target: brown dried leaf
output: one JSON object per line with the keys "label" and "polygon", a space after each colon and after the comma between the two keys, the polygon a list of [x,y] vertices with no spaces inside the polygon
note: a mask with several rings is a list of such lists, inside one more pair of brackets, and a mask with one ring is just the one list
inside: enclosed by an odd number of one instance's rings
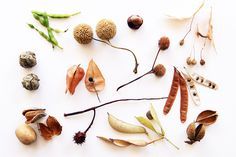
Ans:
{"label": "brown dried leaf", "polygon": [[218,115],[216,112],[217,111],[208,110],[204,110],[206,111],[202,111],[197,117],[196,122],[203,124],[206,126],[210,125],[216,122]]}
{"label": "brown dried leaf", "polygon": [[55,117],[49,116],[46,121],[46,123],[49,129],[52,131],[53,135],[60,135],[62,131],[62,127],[58,121],[57,121]]}
{"label": "brown dried leaf", "polygon": [[38,123],[38,127],[40,128],[38,128],[41,133],[41,136],[46,140],[51,140],[53,135],[53,131],[49,129],[50,128],[45,125],[46,124],[41,123]]}
{"label": "brown dried leaf", "polygon": [[144,147],[155,142],[160,140],[164,138],[163,137],[153,140],[149,142],[147,142],[143,140],[126,140],[118,139],[108,138],[100,136],[96,136],[100,139],[104,141],[112,144],[119,147],[127,147],[131,145],[139,147]]}
{"label": "brown dried leaf", "polygon": [[45,116],[46,116],[45,109],[29,109],[25,110],[21,113],[25,116],[26,120],[25,123],[30,124],[28,123],[33,123]]}
{"label": "brown dried leaf", "polygon": [[66,89],[65,93],[67,93],[67,91],[71,92],[69,93],[73,95],[75,91],[75,89],[76,87],[83,78],[85,73],[83,69],[83,68],[80,67],[80,65],[74,65],[67,70],[66,83]]}
{"label": "brown dried leaf", "polygon": [[90,60],[88,68],[86,74],[85,79],[85,83],[87,90],[91,92],[95,92],[103,90],[105,86],[105,80],[100,70],[96,64],[93,60]]}

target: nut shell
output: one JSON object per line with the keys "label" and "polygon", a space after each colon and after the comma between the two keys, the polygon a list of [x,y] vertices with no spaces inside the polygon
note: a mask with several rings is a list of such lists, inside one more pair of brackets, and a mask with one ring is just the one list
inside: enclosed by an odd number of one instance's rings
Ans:
{"label": "nut shell", "polygon": [[99,38],[103,40],[109,40],[113,38],[116,34],[116,26],[114,22],[110,20],[106,19],[104,19],[100,20],[97,24],[96,29],[96,33]]}
{"label": "nut shell", "polygon": [[22,143],[26,145],[28,145],[36,141],[37,137],[36,133],[32,127],[26,124],[22,124],[20,125],[19,125],[15,131],[16,136],[19,140]]}

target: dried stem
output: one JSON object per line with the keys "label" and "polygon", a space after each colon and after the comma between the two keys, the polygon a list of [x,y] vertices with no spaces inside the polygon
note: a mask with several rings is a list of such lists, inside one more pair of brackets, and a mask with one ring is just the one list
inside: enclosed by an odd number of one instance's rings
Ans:
{"label": "dried stem", "polygon": [[178,150],[179,150],[179,147],[177,146],[167,138],[165,137],[163,138],[167,141]]}
{"label": "dried stem", "polygon": [[70,113],[65,113],[64,115],[65,117],[75,115],[84,113],[88,112],[92,110],[95,110],[101,107],[106,106],[110,104],[116,103],[116,102],[131,101],[137,101],[152,100],[158,100],[167,99],[167,97],[155,97],[157,98],[153,97],[155,98],[139,98],[123,99],[119,99],[104,103],[100,105],[95,106],[90,108],[88,108],[84,110],[79,111]]}
{"label": "dried stem", "polygon": [[94,110],[93,115],[93,117],[88,127],[84,132],[86,134],[89,129],[90,129],[94,122],[96,115],[96,110],[94,108],[93,112]]}
{"label": "dried stem", "polygon": [[203,59],[202,55],[204,48],[205,48],[207,39],[205,39],[204,44],[201,50],[200,55],[201,59]]}
{"label": "dried stem", "polygon": [[130,81],[129,82],[122,85],[117,88],[117,92],[118,91],[122,88],[136,81],[149,74],[153,73],[153,70],[156,63],[156,61],[158,57],[161,50],[160,48],[156,54],[153,64],[151,70],[150,70],[142,75]]}
{"label": "dried stem", "polygon": [[128,51],[133,55],[135,62],[135,67],[133,71],[135,74],[139,71],[137,70],[138,68],[138,64],[139,66],[137,59],[137,58],[134,52],[127,48],[120,47],[112,45],[110,41],[109,40],[107,41],[94,38],[92,39],[96,41],[102,42],[114,48],[122,50]]}

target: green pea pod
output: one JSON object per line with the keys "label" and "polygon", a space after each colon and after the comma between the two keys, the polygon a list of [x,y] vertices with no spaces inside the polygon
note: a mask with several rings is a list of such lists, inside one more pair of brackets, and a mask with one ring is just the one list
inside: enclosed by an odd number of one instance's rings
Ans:
{"label": "green pea pod", "polygon": [[[48,17],[53,18],[60,18],[58,19],[64,18],[68,18],[72,16],[74,16],[80,14],[80,12],[75,12],[77,13],[69,14],[46,14]],[[41,16],[45,13],[37,11],[32,11],[32,13],[34,13],[40,16]]]}
{"label": "green pea pod", "polygon": [[40,24],[46,27],[50,26],[49,25],[49,23],[47,19],[44,18],[46,17],[33,13],[32,12],[33,17],[38,21],[40,22]]}
{"label": "green pea pod", "polygon": [[49,27],[47,28],[48,32],[48,35],[50,39],[50,42],[54,45],[60,48],[60,49],[64,49],[58,44],[58,42],[54,36],[54,35],[51,28]]}

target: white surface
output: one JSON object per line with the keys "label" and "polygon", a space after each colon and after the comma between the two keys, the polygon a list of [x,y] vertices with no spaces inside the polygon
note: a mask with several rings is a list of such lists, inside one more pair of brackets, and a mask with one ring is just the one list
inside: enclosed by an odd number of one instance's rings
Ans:
{"label": "white surface", "polygon": [[[1,76],[0,80],[1,110],[0,119],[1,123],[0,146],[0,156],[16,156],[27,157],[58,156],[56,157],[68,156],[72,157],[81,156],[87,157],[92,156],[122,156],[126,157],[131,156],[141,157],[164,156],[200,157],[213,156],[235,156],[234,140],[236,139],[235,130],[235,104],[234,99],[235,75],[234,71],[235,65],[235,31],[236,27],[234,1],[218,1],[213,2],[215,40],[218,52],[217,56],[212,50],[206,55],[207,64],[203,67],[197,66],[193,70],[217,82],[220,88],[217,92],[197,85],[203,105],[195,107],[190,99],[188,118],[186,124],[181,124],[179,118],[179,100],[178,96],[170,113],[165,117],[162,112],[165,101],[152,101],[169,138],[180,147],[179,152],[166,142],[159,142],[144,148],[129,147],[125,148],[119,148],[105,143],[97,139],[95,135],[105,135],[109,137],[136,138],[147,138],[141,135],[128,135],[117,133],[108,125],[106,112],[110,112],[124,120],[137,124],[133,116],[145,114],[151,102],[131,102],[119,103],[97,110],[97,116],[94,124],[87,135],[86,143],[81,147],[72,142],[72,137],[75,132],[85,129],[90,122],[92,114],[88,113],[70,118],[64,118],[62,113],[80,110],[98,104],[95,94],[91,94],[87,91],[83,82],[77,86],[76,93],[72,96],[64,94],[65,86],[65,77],[67,68],[74,64],[80,64],[86,69],[90,58],[94,59],[104,74],[106,81],[106,89],[99,93],[103,102],[119,98],[159,97],[168,95],[173,73],[171,66],[174,65],[179,67],[183,66],[190,51],[193,38],[189,36],[184,47],[180,48],[178,42],[188,28],[188,22],[174,22],[166,19],[164,12],[166,7],[173,7],[171,2],[163,0],[135,1],[117,1],[101,0],[97,1],[85,0],[50,0],[46,1],[36,0],[8,0],[1,4],[1,51],[0,64]],[[63,134],[50,141],[44,141],[39,135],[37,142],[29,146],[22,145],[15,136],[14,131],[18,124],[24,122],[24,118],[21,114],[22,110],[32,107],[46,108],[48,114],[55,116],[63,126]],[[133,61],[130,55],[111,48],[101,43],[94,42],[87,46],[78,45],[72,37],[73,27],[78,24],[84,22],[95,28],[97,21],[103,18],[110,18],[114,20],[118,29],[117,34],[112,43],[130,48],[136,53],[140,63],[138,75],[132,74]],[[69,28],[69,32],[56,36],[63,47],[65,51],[52,50],[51,45],[44,41],[38,34],[27,27],[26,22],[37,24],[31,15],[30,10],[39,10],[59,13],[81,11],[82,14],[67,20],[54,20],[50,23],[57,28]],[[188,124],[195,119],[198,113],[206,108],[218,111],[219,115],[218,121],[207,129],[205,138],[199,143],[189,146],[183,142],[187,139],[185,131]],[[158,62],[167,65],[167,74],[160,79],[150,75],[118,92],[114,91],[119,85],[128,81],[148,70],[152,64],[157,48],[157,42],[162,35],[170,36],[171,45],[168,50],[160,54]],[[18,63],[18,57],[20,53],[27,50],[36,52],[38,62],[37,66],[29,70],[21,68]],[[37,73],[40,78],[40,89],[34,92],[29,92],[21,87],[21,78],[29,72]],[[133,31],[128,28],[126,21],[131,14],[138,14],[144,18],[144,25],[137,31]],[[198,21],[207,22],[208,14],[201,17]]]}

